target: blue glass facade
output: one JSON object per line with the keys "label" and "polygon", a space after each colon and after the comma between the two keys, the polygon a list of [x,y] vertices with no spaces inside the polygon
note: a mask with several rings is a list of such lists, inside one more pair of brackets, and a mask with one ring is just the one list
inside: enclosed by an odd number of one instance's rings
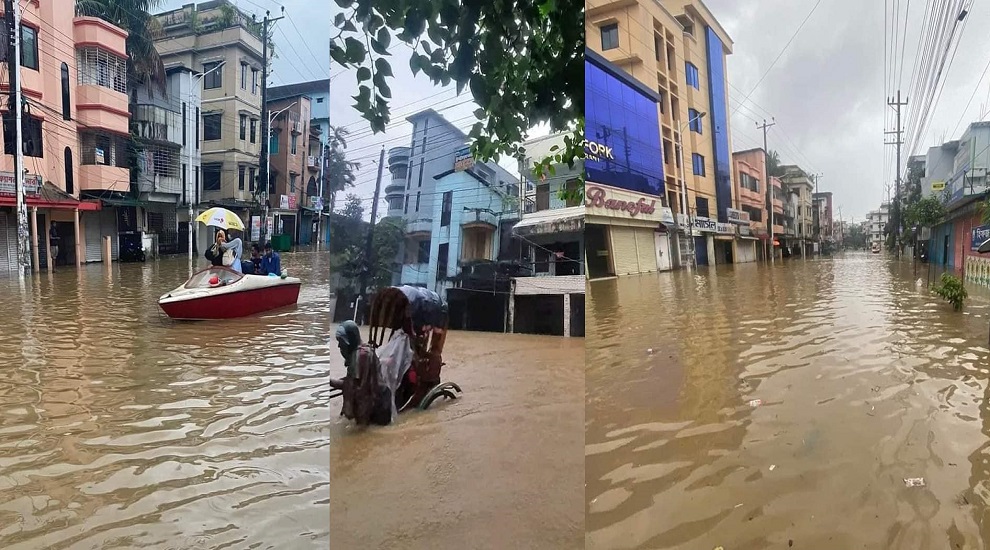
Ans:
{"label": "blue glass facade", "polygon": [[662,196],[664,192],[664,179],[663,160],[656,98],[622,76],[621,72],[590,52],[586,57],[585,85],[586,149],[585,169],[587,181],[624,189],[648,195]]}
{"label": "blue glass facade", "polygon": [[718,36],[710,27],[706,27],[706,43],[708,70],[709,96],[711,109],[710,118],[713,153],[712,163],[715,170],[716,201],[717,205],[718,222],[728,223],[727,209],[731,207],[731,159],[728,140],[728,119],[726,101],[724,51],[723,43]]}

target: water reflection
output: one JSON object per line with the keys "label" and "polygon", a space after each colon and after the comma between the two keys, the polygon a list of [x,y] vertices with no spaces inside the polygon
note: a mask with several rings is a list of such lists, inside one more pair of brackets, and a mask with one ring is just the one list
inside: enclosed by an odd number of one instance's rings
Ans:
{"label": "water reflection", "polygon": [[[961,314],[924,292],[925,269],[867,254],[850,254],[830,260],[789,261],[774,267],[752,264],[596,282],[589,287],[586,381],[586,542],[588,548],[763,548],[793,543],[806,548],[882,547],[886,548],[985,547],[990,537],[983,522],[990,500],[990,469],[984,452],[990,440],[987,386],[988,294],[977,289]],[[904,478],[925,477],[924,488],[905,488]]]}
{"label": "water reflection", "polygon": [[328,544],[329,387],[327,383],[328,267],[325,255],[302,252],[283,256],[283,264],[304,282],[298,306],[257,318],[205,324],[174,323],[162,318],[156,304],[158,296],[188,278],[187,259],[112,266],[110,271],[99,265],[41,275],[22,284],[16,279],[0,279],[0,366],[0,547],[5,549],[68,548],[326,548]]}

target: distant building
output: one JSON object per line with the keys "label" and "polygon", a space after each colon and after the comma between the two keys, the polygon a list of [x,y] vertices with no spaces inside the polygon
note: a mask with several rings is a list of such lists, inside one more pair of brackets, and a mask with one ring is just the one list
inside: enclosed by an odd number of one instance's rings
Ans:
{"label": "distant building", "polygon": [[745,214],[746,224],[739,227],[740,236],[737,246],[736,262],[742,262],[769,259],[769,216],[767,212],[766,173],[766,153],[761,147],[732,153],[735,177],[735,195],[737,202],[737,208]]}
{"label": "distant building", "polygon": [[866,233],[868,237],[868,242],[870,246],[877,244],[882,246],[885,241],[885,233],[889,219],[889,203],[882,203],[879,209],[872,211],[867,214],[867,229]]}
{"label": "distant building", "polygon": [[812,254],[814,250],[813,244],[815,239],[814,226],[814,210],[813,197],[814,185],[813,181],[805,171],[799,167],[794,165],[782,166],[785,175],[781,179],[784,185],[794,197],[794,203],[793,220],[795,232],[788,245],[793,253],[803,256]]}
{"label": "distant building", "polygon": [[[272,114],[282,111],[272,122],[269,144],[270,168],[268,193],[270,213],[274,218],[274,235],[288,235],[292,243],[298,243],[301,232],[309,237],[312,233],[312,215],[302,208],[307,176],[312,177],[307,163],[309,158],[310,114],[311,99],[306,95],[284,96],[270,101],[268,107]],[[249,187],[255,167],[239,167],[239,188],[242,181]],[[306,214],[304,221],[299,220],[302,214]]]}

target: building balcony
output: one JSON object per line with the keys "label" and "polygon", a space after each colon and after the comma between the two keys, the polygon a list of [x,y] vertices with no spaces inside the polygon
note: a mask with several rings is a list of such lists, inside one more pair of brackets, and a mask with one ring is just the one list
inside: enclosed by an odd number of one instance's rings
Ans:
{"label": "building balcony", "polygon": [[80,124],[91,129],[101,129],[116,133],[127,134],[129,129],[129,123],[130,113],[128,107],[128,99],[125,93],[117,92],[103,86],[86,84],[76,86],[77,119]]}
{"label": "building balcony", "polygon": [[129,169],[125,167],[118,167],[110,165],[79,165],[79,187],[80,191],[116,191],[125,192],[129,190]]}
{"label": "building balcony", "polygon": [[131,125],[132,133],[145,140],[157,142],[166,142],[182,146],[181,119],[180,113],[155,105],[143,104],[131,105]]}
{"label": "building balcony", "polygon": [[114,54],[121,58],[127,58],[126,49],[126,42],[127,32],[100,18],[84,16],[73,18],[73,39],[76,47],[96,47]]}
{"label": "building balcony", "polygon": [[400,183],[392,183],[384,188],[385,196],[386,200],[389,200],[389,198],[400,197],[404,197],[405,185]]}
{"label": "building balcony", "polygon": [[320,157],[311,155],[307,156],[306,163],[307,169],[313,172],[317,173],[321,170],[320,161]]}
{"label": "building balcony", "polygon": [[420,235],[424,234],[427,235],[431,234],[433,223],[431,219],[419,219],[411,221],[406,224],[406,232],[407,236]]}
{"label": "building balcony", "polygon": [[408,163],[409,158],[411,151],[409,147],[395,147],[388,150],[387,155],[387,161],[389,166],[395,164]]}

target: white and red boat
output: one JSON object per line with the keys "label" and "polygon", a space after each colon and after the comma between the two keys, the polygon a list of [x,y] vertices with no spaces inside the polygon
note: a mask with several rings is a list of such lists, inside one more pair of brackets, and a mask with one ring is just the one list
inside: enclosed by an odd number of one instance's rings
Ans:
{"label": "white and red boat", "polygon": [[158,305],[170,318],[182,320],[209,320],[238,318],[296,304],[302,282],[298,278],[241,274],[227,267],[212,266],[196,273],[181,286],[160,297]]}

